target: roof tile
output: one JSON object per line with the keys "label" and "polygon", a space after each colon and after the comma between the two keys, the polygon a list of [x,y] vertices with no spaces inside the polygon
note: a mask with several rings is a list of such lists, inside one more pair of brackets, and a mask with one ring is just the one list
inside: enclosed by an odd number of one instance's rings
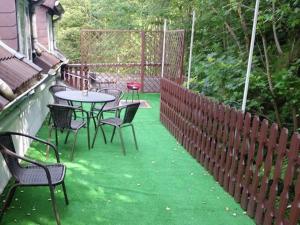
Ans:
{"label": "roof tile", "polygon": [[39,74],[39,70],[22,61],[11,55],[11,53],[6,50],[2,47],[0,47],[0,56],[2,56],[0,62],[0,78],[8,84],[14,92],[18,91],[25,83],[33,78],[37,75]]}
{"label": "roof tile", "polygon": [[15,5],[15,1],[9,0],[10,1],[4,0],[0,0],[0,40],[1,40],[5,43],[12,48],[16,50],[18,49],[18,45],[17,26],[16,14]]}
{"label": "roof tile", "polygon": [[38,55],[35,59],[34,57],[34,63],[38,65],[39,67],[43,68],[43,72],[47,73],[50,69],[55,67],[57,64],[61,62],[62,61],[55,56],[48,52],[44,51],[43,51],[39,57]]}
{"label": "roof tile", "polygon": [[8,59],[13,57],[13,55],[9,52],[0,47],[0,61]]}

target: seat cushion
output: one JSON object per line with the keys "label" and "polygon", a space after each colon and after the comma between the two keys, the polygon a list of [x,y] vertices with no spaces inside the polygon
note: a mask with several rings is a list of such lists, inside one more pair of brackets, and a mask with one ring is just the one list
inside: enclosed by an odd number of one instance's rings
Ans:
{"label": "seat cushion", "polygon": [[123,121],[119,118],[109,118],[101,120],[101,123],[115,126],[119,126],[123,124]]}
{"label": "seat cushion", "polygon": [[116,109],[117,105],[115,103],[109,104],[110,103],[106,104],[103,108],[103,110],[102,107],[103,106],[95,106],[95,107],[94,109],[98,111],[102,111],[100,110],[102,109],[103,112],[108,111],[116,111]]}
{"label": "seat cushion", "polygon": [[[19,171],[18,178],[19,182],[23,185],[48,185],[48,180],[44,169],[40,167],[35,165],[31,165],[23,168]],[[52,184],[54,185],[59,184],[63,181],[65,174],[66,168],[64,165],[60,164],[54,164],[52,165],[46,165],[46,166],[49,170],[51,178]]]}
{"label": "seat cushion", "polygon": [[80,129],[81,127],[85,126],[86,122],[82,120],[72,120],[71,123],[71,129],[76,130]]}

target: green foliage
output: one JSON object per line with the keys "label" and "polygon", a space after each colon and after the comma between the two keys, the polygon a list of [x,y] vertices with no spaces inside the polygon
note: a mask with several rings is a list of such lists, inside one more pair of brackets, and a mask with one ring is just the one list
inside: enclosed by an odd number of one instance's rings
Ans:
{"label": "green foliage", "polygon": [[[195,37],[193,53],[192,76],[191,88],[197,91],[238,108],[241,106],[251,33],[255,1],[243,0],[231,0],[227,1],[211,0],[115,0],[61,0],[66,12],[60,24],[58,32],[59,46],[71,60],[79,60],[80,29],[86,27],[101,29],[162,29],[163,19],[169,19],[169,29],[186,29],[186,52],[188,50],[191,27],[191,14],[194,9],[197,15],[195,31]],[[267,0],[261,1],[254,54],[254,58],[248,96],[247,110],[257,113],[275,121],[276,119],[273,102],[277,104],[281,122],[286,126],[292,126],[293,120],[292,109],[296,111],[296,117],[299,113],[300,103],[300,59],[300,0]],[[262,40],[263,36],[266,41],[266,47],[269,65],[268,71]],[[276,45],[274,33],[276,34],[282,53],[280,53]]]}

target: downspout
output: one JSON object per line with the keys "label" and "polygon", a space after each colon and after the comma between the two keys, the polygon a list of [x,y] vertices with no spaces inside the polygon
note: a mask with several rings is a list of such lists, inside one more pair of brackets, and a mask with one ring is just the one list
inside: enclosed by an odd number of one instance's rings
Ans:
{"label": "downspout", "polygon": [[52,16],[52,25],[53,41],[53,46],[54,50],[58,50],[56,43],[56,36],[54,31],[55,27],[55,23],[56,23],[61,20],[63,12],[64,12],[63,7],[62,9],[61,5],[59,1],[56,1],[55,4],[55,9],[58,13],[57,14],[58,17],[54,19]]}
{"label": "downspout", "polygon": [[38,0],[36,1],[31,1],[31,8],[30,6],[31,12],[31,23],[32,37],[33,53],[36,54],[41,54],[41,51],[38,46],[38,36],[37,31],[36,14],[36,7],[44,3],[46,1],[44,0]]}

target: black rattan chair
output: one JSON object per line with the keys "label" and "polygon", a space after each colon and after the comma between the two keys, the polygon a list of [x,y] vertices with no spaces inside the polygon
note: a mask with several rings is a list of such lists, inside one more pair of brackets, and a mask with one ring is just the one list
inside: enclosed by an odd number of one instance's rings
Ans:
{"label": "black rattan chair", "polygon": [[[122,128],[129,126],[132,128],[133,135],[136,149],[138,150],[138,146],[137,144],[135,132],[132,122],[139,107],[140,103],[136,103],[128,104],[127,105],[116,107],[117,111],[116,117],[115,117],[104,119],[99,118],[92,145],[93,148],[95,141],[99,128],[100,126],[101,130],[103,125],[109,125],[114,127],[113,132],[111,137],[111,141],[112,143],[115,133],[116,129],[117,129],[120,137],[123,153],[125,156],[126,152],[123,137],[121,129]],[[125,111],[123,119],[120,118],[120,114],[122,109],[125,109]],[[103,133],[104,139],[106,144],[106,139],[104,131]]]}
{"label": "black rattan chair", "polygon": [[49,134],[49,139],[51,138],[51,134],[53,129],[55,129],[55,134],[56,146],[58,146],[58,130],[62,131],[66,130],[67,134],[65,139],[65,143],[67,143],[68,138],[71,131],[73,131],[75,136],[73,145],[71,153],[71,160],[73,160],[74,155],[74,151],[77,138],[78,131],[82,128],[86,127],[87,129],[88,148],[90,149],[90,142],[89,121],[89,117],[88,112],[87,112],[83,110],[81,111],[86,114],[87,121],[81,120],[73,120],[71,115],[75,112],[74,111],[79,109],[76,107],[63,105],[55,104],[49,104],[48,106],[50,110],[51,118],[53,119],[53,123],[50,129]]}
{"label": "black rattan chair", "polygon": [[69,105],[69,102],[67,101],[56,97],[55,94],[57,92],[64,91],[68,90],[68,87],[61,85],[53,85],[49,87],[49,91],[53,97],[54,101],[54,104]]}
{"label": "black rattan chair", "polygon": [[121,100],[123,96],[123,92],[121,90],[117,89],[108,88],[104,88],[104,89],[97,90],[97,92],[103,93],[111,95],[115,97],[115,100],[112,102],[106,103],[105,105],[101,105],[93,104],[92,106],[92,110],[91,110],[94,123],[94,124],[96,128],[96,120],[98,120],[100,116],[101,117],[103,118],[103,113],[106,112],[111,112],[116,113],[116,107],[119,106],[120,100]]}
{"label": "black rattan chair", "polygon": [[[63,85],[56,84],[49,87],[49,91],[51,94],[54,100],[54,104],[66,105],[70,105],[75,107],[80,110],[81,109],[83,108],[81,103],[75,103],[70,101],[70,102],[66,100],[61,99],[55,96],[56,91],[57,92],[70,90],[72,89],[68,87]],[[75,119],[77,118],[76,111],[74,111],[74,115],[73,113]],[[48,124],[52,123],[51,122],[51,115],[49,118]],[[83,113],[82,116],[83,118]]]}
{"label": "black rattan chair", "polygon": [[[0,135],[0,151],[3,157],[14,180],[14,183],[10,189],[6,199],[1,210],[0,215],[0,223],[6,209],[8,208],[12,200],[16,190],[20,186],[48,186],[50,190],[51,201],[56,221],[58,225],[61,225],[60,220],[56,204],[54,193],[54,189],[56,186],[61,184],[62,186],[66,204],[69,204],[68,198],[64,181],[66,171],[66,167],[62,164],[60,162],[58,151],[54,145],[38,138],[25,134],[14,132],[2,132]],[[28,158],[19,156],[16,152],[12,136],[19,136],[28,138],[37,141],[46,145],[54,150],[57,163],[51,164],[44,164],[40,163]],[[22,161],[30,164],[28,165],[21,165],[19,161]]]}

